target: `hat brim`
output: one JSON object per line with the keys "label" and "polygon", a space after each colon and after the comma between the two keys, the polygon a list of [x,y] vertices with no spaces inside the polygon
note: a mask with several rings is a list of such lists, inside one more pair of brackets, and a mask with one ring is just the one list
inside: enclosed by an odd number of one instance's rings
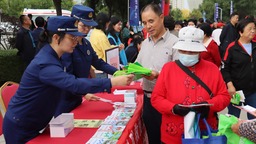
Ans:
{"label": "hat brim", "polygon": [[65,32],[65,33],[76,36],[86,36],[86,34],[79,32]]}
{"label": "hat brim", "polygon": [[95,21],[91,20],[92,21],[81,20],[81,21],[84,25],[91,26],[97,26],[98,25]]}
{"label": "hat brim", "polygon": [[194,43],[190,42],[179,41],[172,47],[175,49],[187,51],[198,52],[208,51],[207,50],[202,43],[196,43],[192,42]]}

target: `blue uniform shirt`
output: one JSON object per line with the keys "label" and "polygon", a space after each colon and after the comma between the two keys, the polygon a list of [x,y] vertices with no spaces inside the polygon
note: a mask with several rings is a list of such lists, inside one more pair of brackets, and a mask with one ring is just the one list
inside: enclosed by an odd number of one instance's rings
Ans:
{"label": "blue uniform shirt", "polygon": [[[80,78],[88,78],[90,74],[90,70],[91,66],[93,66],[97,69],[105,72],[109,74],[113,75],[115,71],[117,71],[118,70],[114,67],[110,65],[101,59],[99,59],[96,53],[93,49],[90,43],[87,39],[83,38],[82,41],[82,45],[77,45],[73,52],[74,53],[69,54],[69,53],[64,54],[61,58],[62,63],[68,73],[73,74],[77,77]],[[58,107],[56,111],[55,116],[57,116],[62,113],[67,112],[69,112],[82,103],[82,96],[80,95],[76,95],[72,93],[67,91],[63,91],[62,94],[61,101],[58,105]],[[100,92],[101,88],[95,88]]]}
{"label": "blue uniform shirt", "polygon": [[[69,74],[65,72],[61,62],[56,53],[48,43],[40,51],[32,61],[25,71],[23,75],[21,80],[20,85],[16,93],[10,101],[4,120],[5,125],[3,129],[4,133],[8,134],[13,133],[19,135],[30,132],[30,135],[27,135],[26,139],[31,139],[31,133],[37,133],[47,125],[53,116],[56,110],[58,102],[59,102],[62,90],[66,90],[79,95],[104,91],[110,92],[111,84],[110,79],[97,79],[77,78],[73,75]],[[12,127],[16,127],[15,131],[8,127],[8,123],[12,123]]]}
{"label": "blue uniform shirt", "polygon": [[117,69],[114,67],[110,65],[101,59],[99,59],[96,53],[93,49],[89,41],[88,40],[83,38],[83,44],[81,45],[77,45],[72,55],[73,69],[74,75],[78,77],[88,77],[90,73],[90,67],[93,66],[98,70],[104,71],[104,72],[112,75]]}

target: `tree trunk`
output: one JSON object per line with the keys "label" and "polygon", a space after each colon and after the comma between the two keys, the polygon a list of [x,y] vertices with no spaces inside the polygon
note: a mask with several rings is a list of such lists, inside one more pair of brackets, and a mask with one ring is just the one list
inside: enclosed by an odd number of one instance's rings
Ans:
{"label": "tree trunk", "polygon": [[57,16],[61,16],[62,14],[61,4],[62,0],[53,0],[55,8],[56,8]]}
{"label": "tree trunk", "polygon": [[108,0],[105,0],[105,2],[108,8],[108,14],[110,18],[112,15],[113,1],[111,0],[112,1]]}

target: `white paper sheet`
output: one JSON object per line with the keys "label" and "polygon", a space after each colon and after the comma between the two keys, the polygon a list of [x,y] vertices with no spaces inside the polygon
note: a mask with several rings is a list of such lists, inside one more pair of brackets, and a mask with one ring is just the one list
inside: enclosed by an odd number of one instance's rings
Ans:
{"label": "white paper sheet", "polygon": [[184,118],[184,138],[193,138],[195,137],[194,132],[194,126],[195,116],[196,116],[195,112],[190,111]]}

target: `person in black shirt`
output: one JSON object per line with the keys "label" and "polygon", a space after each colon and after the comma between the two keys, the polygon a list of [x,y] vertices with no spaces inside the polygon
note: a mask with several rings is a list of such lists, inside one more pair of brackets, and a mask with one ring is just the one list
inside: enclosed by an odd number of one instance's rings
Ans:
{"label": "person in black shirt", "polygon": [[42,33],[43,30],[44,32],[44,26],[46,22],[45,21],[43,17],[39,16],[35,19],[35,21],[37,28],[33,30],[32,34],[34,41],[35,44],[37,49],[36,50],[38,53],[38,46],[40,34]]}
{"label": "person in black shirt", "polygon": [[33,15],[32,14],[28,14],[28,18],[29,17],[31,21],[30,30],[33,31],[36,27],[34,21],[32,19]]}
{"label": "person in black shirt", "polygon": [[18,51],[17,55],[21,57],[21,58],[24,63],[25,68],[31,61],[34,58],[36,47],[35,43],[30,30],[31,21],[29,17],[25,15],[21,15],[19,18],[21,25],[21,26],[16,36],[16,42],[15,46],[18,50]]}
{"label": "person in black shirt", "polygon": [[239,33],[237,32],[236,27],[235,27],[238,22],[239,18],[239,17],[238,13],[235,12],[230,15],[230,22],[224,26],[220,35],[220,52],[221,58],[223,58],[226,50],[229,44],[234,41],[239,37]]}
{"label": "person in black shirt", "polygon": [[133,63],[136,59],[138,55],[143,39],[141,35],[137,33],[138,34],[135,34],[133,35],[132,42],[125,50],[126,55],[128,63]]}

